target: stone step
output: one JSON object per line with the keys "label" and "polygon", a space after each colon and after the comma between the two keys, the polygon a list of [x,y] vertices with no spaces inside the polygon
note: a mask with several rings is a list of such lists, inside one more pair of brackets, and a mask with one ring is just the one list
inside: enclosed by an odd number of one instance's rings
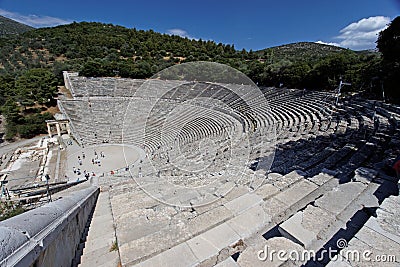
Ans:
{"label": "stone step", "polygon": [[[266,227],[271,228],[271,218],[274,213],[270,213],[271,210],[265,209],[265,205],[259,191],[255,193],[248,193],[230,201],[225,203],[221,206],[230,211],[234,217],[221,224],[195,236],[186,241],[199,262],[206,262],[215,257],[219,254],[221,250],[226,249],[236,242],[249,238],[256,233],[260,233]],[[295,178],[293,181],[299,181],[290,187],[276,195],[273,199],[279,202],[284,206],[290,205],[295,203],[300,199],[309,194],[317,188],[315,184],[304,179]],[[152,257],[144,262],[156,264],[160,262],[153,262],[152,259],[170,251],[168,249],[154,256],[155,250],[152,252],[149,250],[144,258]],[[275,188],[274,192],[280,190],[269,184],[264,186],[263,191],[267,188]],[[210,223],[208,214],[204,214],[206,220],[204,221],[205,225]],[[154,237],[144,237],[145,239],[154,240]],[[133,249],[131,241],[128,245],[130,249]],[[137,257],[134,262],[141,261]],[[169,236],[168,240],[174,239]],[[137,242],[135,247],[139,248]],[[165,245],[167,242],[160,242]],[[221,212],[216,212],[216,214],[221,214]],[[198,219],[194,216],[193,220]],[[170,230],[169,234],[173,234]],[[197,226],[197,223],[192,224]],[[139,244],[144,244],[144,241]]]}
{"label": "stone step", "polygon": [[104,248],[88,253],[81,257],[81,262],[78,266],[86,267],[99,266],[110,267],[112,266],[117,267],[119,264],[119,256],[118,251],[111,251],[110,253],[109,247],[104,247]]}
{"label": "stone step", "polygon": [[223,205],[228,209],[235,215],[237,215],[248,209],[249,209],[262,202],[263,202],[263,200],[259,195],[252,193],[247,193],[228,202]]}
{"label": "stone step", "polygon": [[364,207],[373,207],[378,205],[377,199],[373,200],[374,196],[373,194],[377,189],[379,185],[373,184],[368,185],[358,182],[341,184],[325,194],[320,198],[316,200],[314,204],[308,205],[305,210],[298,212],[279,226],[279,230],[282,235],[300,244],[308,249],[319,249],[341,228],[346,228],[346,224],[356,212]]}
{"label": "stone step", "polygon": [[[354,266],[355,262],[355,259],[350,257],[347,252],[354,250],[361,251],[361,252],[369,250],[371,253],[369,257],[374,260],[376,256],[381,257],[383,256],[387,258],[391,255],[391,261],[384,262],[385,266],[400,266],[400,260],[399,254],[400,248],[400,229],[398,219],[400,215],[400,196],[390,196],[384,200],[376,212],[377,217],[371,217],[353,238],[348,242],[348,246],[343,249],[340,254],[343,260],[350,266]],[[361,261],[357,261],[357,264],[361,264],[364,266],[376,266],[376,262],[367,260],[367,259],[361,257]],[[335,266],[333,261],[326,266]]]}
{"label": "stone step", "polygon": [[85,244],[84,243],[83,253],[80,259],[80,266],[118,266],[120,261],[119,259],[118,246],[115,233],[113,218],[109,196],[109,191],[100,192],[93,215],[93,217],[89,229]]}

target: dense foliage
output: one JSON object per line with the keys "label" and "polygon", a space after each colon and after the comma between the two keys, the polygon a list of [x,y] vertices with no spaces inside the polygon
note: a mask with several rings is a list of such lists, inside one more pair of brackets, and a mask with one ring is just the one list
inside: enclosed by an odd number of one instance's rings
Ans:
{"label": "dense foliage", "polygon": [[[383,72],[387,73],[395,62],[389,60],[393,51],[389,49],[393,44],[386,40],[395,39],[396,34],[390,32],[389,28],[397,28],[395,20],[385,33],[381,33],[379,47],[384,59],[383,64],[380,53],[369,51],[356,52],[347,49],[312,43],[298,43],[256,51],[236,50],[234,45],[218,43],[211,41],[195,40],[148,31],[127,28],[110,24],[81,22],[50,28],[35,29],[19,35],[0,38],[0,98],[1,110],[7,119],[8,124],[6,137],[10,139],[13,135],[28,136],[43,130],[37,122],[45,118],[43,107],[54,105],[53,97],[56,93],[56,84],[62,85],[62,70],[78,71],[85,76],[115,76],[137,78],[146,78],[172,65],[192,61],[212,61],[227,64],[249,76],[257,85],[326,90],[333,90],[341,79],[352,84],[345,89],[351,91],[362,91],[369,97],[382,97]],[[388,79],[389,75],[385,78],[385,87],[399,82]],[[389,44],[384,46],[382,39]]]}
{"label": "dense foliage", "polygon": [[10,201],[1,201],[0,204],[0,221],[2,221],[25,212],[25,210],[21,205],[21,204]]}
{"label": "dense foliage", "polygon": [[381,80],[385,87],[387,96],[393,101],[400,103],[400,47],[400,17],[396,17],[390,24],[387,28],[380,33],[377,43],[377,47],[382,54],[383,61],[382,59],[381,74]]}
{"label": "dense foliage", "polygon": [[15,21],[10,19],[3,16],[0,16],[0,37],[2,36],[14,34],[18,34],[34,29],[34,28],[29,26]]}
{"label": "dense foliage", "polygon": [[379,58],[378,53],[359,53],[349,50],[320,44],[308,43],[300,43],[272,48],[260,51],[235,50],[234,45],[218,43],[211,41],[196,40],[157,33],[151,30],[147,31],[126,28],[109,24],[81,22],[50,28],[43,28],[27,32],[0,46],[0,63],[3,67],[2,73],[11,73],[30,68],[50,68],[57,77],[61,77],[61,70],[75,70],[86,76],[116,76],[138,78],[146,78],[167,67],[178,63],[194,61],[212,61],[227,64],[243,72],[260,85],[271,86],[283,85],[289,87],[305,87],[324,89],[333,89],[332,84],[337,85],[340,75],[345,79],[357,81],[352,89],[358,89],[367,83],[363,78],[368,66]]}
{"label": "dense foliage", "polygon": [[6,128],[5,139],[9,140],[13,139],[17,135],[24,138],[30,138],[38,134],[46,132],[46,126],[44,122],[46,120],[52,119],[52,115],[46,111],[48,107],[55,104],[53,98],[57,91],[57,80],[51,71],[44,69],[32,69],[21,72],[19,76],[5,75],[0,76],[0,100],[1,106],[0,110],[7,122]]}

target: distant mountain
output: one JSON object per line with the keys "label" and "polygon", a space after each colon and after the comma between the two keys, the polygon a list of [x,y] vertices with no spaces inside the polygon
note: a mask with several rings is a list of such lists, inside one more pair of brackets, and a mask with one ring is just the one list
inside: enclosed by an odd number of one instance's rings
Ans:
{"label": "distant mountain", "polygon": [[4,17],[5,16],[0,16],[0,37],[8,35],[13,35],[23,33],[30,30],[34,29],[33,27],[26,25],[8,18]]}
{"label": "distant mountain", "polygon": [[285,60],[293,62],[302,61],[309,61],[313,62],[318,61],[329,56],[348,50],[340,47],[322,44],[311,42],[299,42],[264,49],[255,52],[259,57],[264,59],[268,61],[268,63],[274,63],[278,61]]}

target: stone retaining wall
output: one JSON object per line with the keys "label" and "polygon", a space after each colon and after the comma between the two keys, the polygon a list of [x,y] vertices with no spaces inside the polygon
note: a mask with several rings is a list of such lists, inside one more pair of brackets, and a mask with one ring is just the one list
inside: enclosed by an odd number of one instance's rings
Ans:
{"label": "stone retaining wall", "polygon": [[90,187],[74,192],[67,196],[43,206],[11,218],[0,223],[0,266],[70,266],[73,259],[83,231],[89,215],[96,203],[100,191],[98,187],[90,186]]}

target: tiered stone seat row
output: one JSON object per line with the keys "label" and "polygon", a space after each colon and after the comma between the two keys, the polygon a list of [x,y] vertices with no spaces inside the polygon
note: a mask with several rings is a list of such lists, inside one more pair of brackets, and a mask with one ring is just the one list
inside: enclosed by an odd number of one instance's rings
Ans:
{"label": "tiered stone seat row", "polygon": [[[110,142],[129,142],[145,148],[148,156],[143,161],[140,186],[128,179],[110,180],[113,184],[110,195],[122,265],[157,266],[189,266],[201,264],[205,266],[228,263],[234,266],[262,266],[266,264],[257,258],[257,252],[267,245],[271,249],[321,250],[330,246],[344,234],[352,247],[371,246],[375,237],[384,242],[388,237],[393,247],[400,247],[398,231],[381,227],[389,211],[380,203],[397,203],[399,199],[388,196],[396,194],[397,182],[395,178],[384,174],[384,158],[393,158],[393,146],[399,139],[399,108],[355,98],[344,100],[343,105],[334,108],[331,94],[293,90],[265,88],[262,91],[268,102],[268,106],[263,106],[256,93],[249,92],[244,85],[233,86],[243,99],[218,86],[205,83],[169,82],[156,81],[148,84],[156,86],[155,95],[149,90],[139,90],[133,99],[117,98],[112,99],[90,97],[91,107],[77,99],[61,102],[83,144],[95,144],[106,138]],[[170,152],[173,147],[179,147],[182,154],[189,158],[201,157],[196,150],[206,138],[211,140],[220,151],[206,171],[191,176],[170,166],[170,161],[184,169],[190,167],[185,158],[177,157]],[[271,138],[271,147],[276,147],[274,164],[268,169],[251,169],[250,162],[258,162],[275,154],[270,150],[255,149],[247,147],[246,136],[256,144],[262,141],[262,133],[276,131],[276,138]],[[228,167],[242,176],[243,180],[237,180],[220,167],[231,154],[238,156]],[[182,208],[165,205],[150,196],[161,196],[164,203],[190,203],[190,207]],[[118,107],[128,104],[122,101],[131,101],[129,111],[139,116],[132,116],[126,121],[126,111]],[[185,187],[196,188],[211,179],[215,186],[186,191]],[[274,263],[270,266],[305,264],[297,260]],[[241,157],[250,157],[246,171],[241,171]],[[252,185],[255,175],[263,185],[254,191]],[[217,100],[204,103],[194,101],[200,96]],[[247,103],[254,109],[246,117],[239,111],[248,108]],[[382,216],[377,219],[370,217],[376,207]],[[229,136],[237,141],[237,147],[229,147]],[[181,189],[173,188],[167,181],[185,186]],[[318,265],[329,264],[325,257]],[[203,156],[204,162],[213,158],[209,155]],[[152,114],[144,120],[139,114]],[[104,81],[104,86],[111,86],[110,81]],[[130,123],[127,128],[121,122]],[[158,163],[156,170],[151,167]],[[185,255],[184,260],[177,255]],[[366,220],[358,221],[360,216]]]}

